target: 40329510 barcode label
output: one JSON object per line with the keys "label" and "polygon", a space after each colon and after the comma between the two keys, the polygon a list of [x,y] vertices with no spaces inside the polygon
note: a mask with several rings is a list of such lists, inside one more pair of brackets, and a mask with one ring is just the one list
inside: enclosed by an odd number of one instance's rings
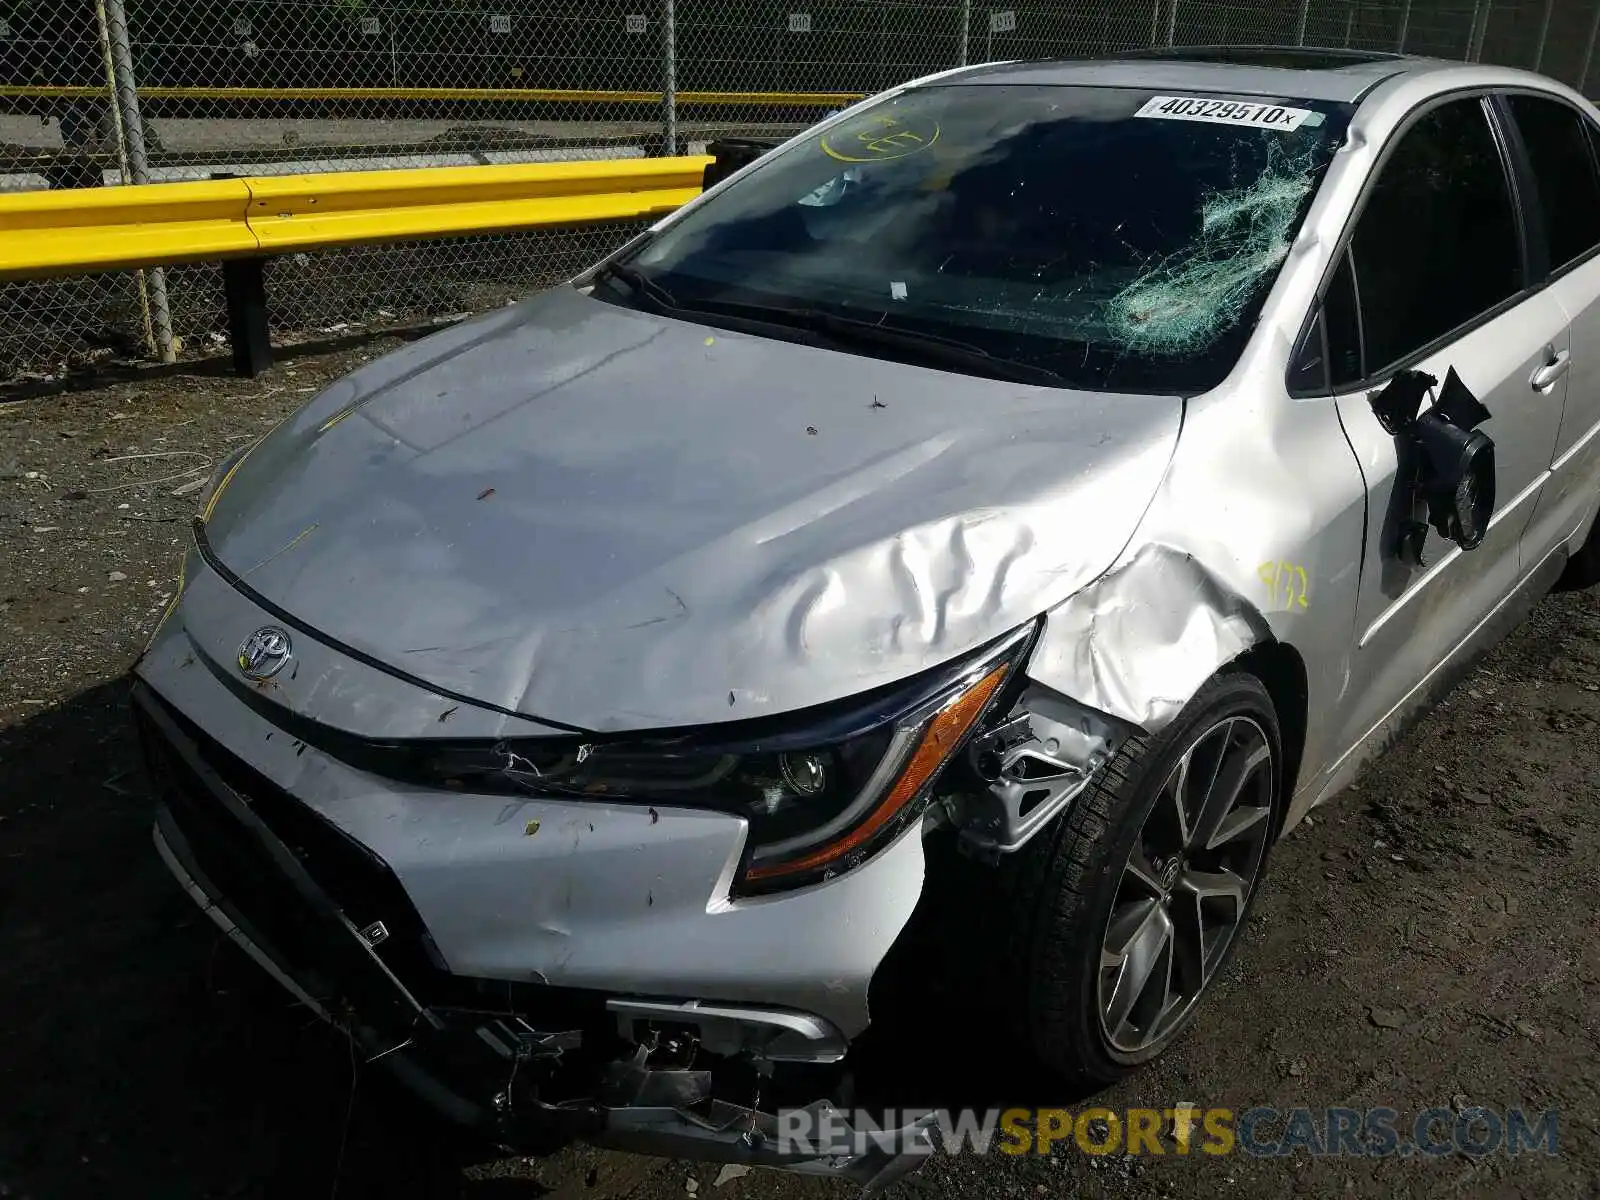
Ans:
{"label": "40329510 barcode label", "polygon": [[1150,98],[1134,115],[1140,118],[1179,120],[1247,126],[1280,131],[1292,131],[1304,124],[1319,124],[1323,115],[1311,110],[1268,103],[1212,99],[1203,97],[1166,96],[1159,95]]}

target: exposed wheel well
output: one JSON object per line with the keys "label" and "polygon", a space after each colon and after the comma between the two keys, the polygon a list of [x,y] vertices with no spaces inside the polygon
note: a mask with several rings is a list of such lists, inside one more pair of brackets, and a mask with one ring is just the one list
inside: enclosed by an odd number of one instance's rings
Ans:
{"label": "exposed wheel well", "polygon": [[1246,671],[1259,679],[1270,695],[1278,716],[1284,751],[1283,792],[1286,807],[1294,795],[1306,739],[1308,720],[1308,685],[1305,664],[1298,651],[1286,643],[1271,641],[1258,644],[1232,663],[1230,669]]}
{"label": "exposed wheel well", "polygon": [[1562,573],[1551,590],[1561,592],[1585,589],[1600,582],[1600,513],[1597,513],[1583,542],[1577,550],[1571,554]]}

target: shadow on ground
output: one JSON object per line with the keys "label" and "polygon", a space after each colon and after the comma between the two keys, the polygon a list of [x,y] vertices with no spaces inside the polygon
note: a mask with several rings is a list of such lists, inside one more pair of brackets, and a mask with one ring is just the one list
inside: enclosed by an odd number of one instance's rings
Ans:
{"label": "shadow on ground", "polygon": [[168,876],[149,841],[150,804],[128,723],[125,683],[96,687],[30,720],[0,731],[0,998],[5,1048],[0,1060],[7,1110],[0,1136],[0,1194],[37,1196],[242,1195],[537,1197],[547,1190],[533,1180],[463,1180],[462,1166],[495,1153],[450,1134],[374,1069],[354,1070],[344,1040],[290,1000],[216,930]]}

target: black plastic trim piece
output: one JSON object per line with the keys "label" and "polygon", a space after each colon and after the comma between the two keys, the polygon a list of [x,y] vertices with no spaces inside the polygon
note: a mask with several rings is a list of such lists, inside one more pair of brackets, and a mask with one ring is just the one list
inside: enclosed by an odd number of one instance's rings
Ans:
{"label": "black plastic trim piece", "polygon": [[[144,725],[145,741],[150,773],[160,796],[163,785],[182,788],[182,780],[170,777],[159,756],[165,754],[172,770],[185,772],[227,823],[251,843],[253,855],[278,876],[282,886],[290,889],[307,923],[302,930],[315,969],[337,969],[336,992],[348,994],[371,1019],[382,1019],[385,1028],[401,1033],[435,1024],[410,991],[349,925],[342,910],[252,806],[221,777],[146,684],[137,683],[131,696],[137,720]],[[171,818],[186,842],[189,835],[183,821],[174,813]],[[321,996],[326,1004],[336,997]],[[164,804],[175,797],[162,795]]]}
{"label": "black plastic trim piece", "polygon": [[1549,259],[1546,233],[1536,182],[1525,146],[1503,94],[1495,93],[1486,97],[1485,107],[1494,139],[1500,150],[1506,173],[1523,253],[1523,290],[1533,290],[1542,286],[1549,274]]}

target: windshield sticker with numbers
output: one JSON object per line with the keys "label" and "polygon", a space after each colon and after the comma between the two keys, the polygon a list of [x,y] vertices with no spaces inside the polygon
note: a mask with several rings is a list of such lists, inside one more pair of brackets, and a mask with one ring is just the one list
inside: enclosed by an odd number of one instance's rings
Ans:
{"label": "windshield sticker with numbers", "polygon": [[1147,101],[1134,116],[1141,118],[1180,120],[1246,126],[1283,131],[1292,131],[1307,123],[1320,124],[1320,115],[1311,110],[1266,103],[1221,100],[1198,97],[1166,96],[1157,95]]}

